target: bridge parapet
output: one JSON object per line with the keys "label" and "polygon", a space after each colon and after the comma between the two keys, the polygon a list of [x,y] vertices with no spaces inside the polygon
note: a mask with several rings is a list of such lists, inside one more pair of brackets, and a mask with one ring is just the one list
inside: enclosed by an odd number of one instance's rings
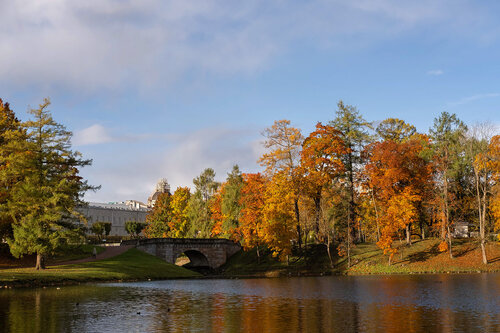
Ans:
{"label": "bridge parapet", "polygon": [[233,255],[241,249],[241,246],[228,239],[208,239],[186,238],[153,238],[151,239],[144,239],[123,241],[121,245],[134,245],[140,250],[156,256],[170,263],[175,264],[176,259],[180,254],[185,253],[190,259],[192,266],[208,266],[212,268],[217,268],[223,265],[229,257]]}

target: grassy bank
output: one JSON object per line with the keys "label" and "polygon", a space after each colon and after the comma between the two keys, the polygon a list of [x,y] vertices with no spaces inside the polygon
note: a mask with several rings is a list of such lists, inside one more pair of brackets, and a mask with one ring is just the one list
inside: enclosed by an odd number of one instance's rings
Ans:
{"label": "grassy bank", "polygon": [[[82,245],[68,245],[58,248],[54,254],[47,257],[46,261],[47,265],[52,265],[57,263],[86,258],[93,256],[93,249],[96,248],[97,255],[105,250],[103,247],[89,244],[84,244]],[[7,244],[0,244],[0,269],[19,267],[35,267],[36,255],[26,255],[21,258],[14,258],[11,254]]]}
{"label": "grassy bank", "polygon": [[71,284],[83,282],[102,281],[162,279],[198,277],[199,274],[178,266],[167,263],[160,259],[133,248],[122,254],[109,259],[79,264],[60,266],[53,266],[41,271],[37,271],[33,268],[5,269],[0,271],[0,285],[5,286],[19,285],[28,286],[37,286],[57,284]]}
{"label": "grassy bank", "polygon": [[393,259],[392,265],[388,266],[388,257],[374,244],[358,244],[353,250],[350,267],[348,267],[346,258],[335,256],[333,260],[333,269],[328,258],[325,246],[318,245],[312,246],[301,256],[295,255],[290,257],[289,263],[279,261],[271,256],[269,252],[265,250],[259,264],[256,251],[241,252],[232,257],[223,268],[223,276],[284,276],[342,274],[354,275],[369,274],[400,274],[478,272],[500,272],[500,245],[496,242],[487,243],[487,253],[489,264],[482,264],[479,243],[473,239],[454,240],[453,248],[454,258],[449,258],[448,252],[443,253],[438,251],[439,240],[433,239],[413,242],[412,246],[399,245],[398,252]]}

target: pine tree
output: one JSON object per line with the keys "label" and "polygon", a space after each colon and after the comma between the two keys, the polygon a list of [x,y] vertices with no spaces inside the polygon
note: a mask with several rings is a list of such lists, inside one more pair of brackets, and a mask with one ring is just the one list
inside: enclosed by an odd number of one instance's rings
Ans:
{"label": "pine tree", "polygon": [[79,174],[79,167],[90,165],[92,160],[82,159],[81,154],[71,150],[71,133],[62,125],[55,122],[48,109],[50,101],[46,98],[39,108],[30,111],[34,119],[22,124],[27,133],[27,140],[23,142],[19,141],[15,149],[19,154],[16,159],[12,161],[16,176],[21,180],[11,187],[11,198],[7,203],[6,207],[13,219],[13,237],[8,239],[11,252],[14,256],[19,257],[23,255],[37,253],[36,269],[44,269],[44,257],[50,253],[70,235],[74,228],[73,219],[85,219],[75,208],[82,203],[82,197],[85,191],[96,188],[89,185]]}
{"label": "pine tree", "polygon": [[242,175],[239,169],[238,165],[234,165],[231,173],[229,173],[224,188],[222,195],[221,207],[221,211],[223,215],[222,232],[224,237],[233,238],[235,230],[238,228],[242,208],[240,203],[241,193],[244,184]]}

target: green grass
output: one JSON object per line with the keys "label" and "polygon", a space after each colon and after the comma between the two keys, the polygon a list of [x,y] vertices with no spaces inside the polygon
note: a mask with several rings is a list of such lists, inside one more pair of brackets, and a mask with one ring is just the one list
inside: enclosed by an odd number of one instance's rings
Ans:
{"label": "green grass", "polygon": [[79,264],[60,266],[53,266],[43,270],[37,271],[33,268],[25,268],[0,270],[0,285],[24,285],[31,286],[57,284],[65,284],[96,281],[135,280],[182,278],[197,277],[199,274],[178,266],[167,263],[156,257],[145,253],[133,248],[122,254],[112,258],[91,262]]}
{"label": "green grass", "polygon": [[105,251],[104,247],[87,244],[81,245],[71,245],[65,246],[60,249],[52,256],[48,260],[48,265],[56,263],[81,259],[88,258],[93,256],[93,249],[96,248],[97,254],[101,253]]}

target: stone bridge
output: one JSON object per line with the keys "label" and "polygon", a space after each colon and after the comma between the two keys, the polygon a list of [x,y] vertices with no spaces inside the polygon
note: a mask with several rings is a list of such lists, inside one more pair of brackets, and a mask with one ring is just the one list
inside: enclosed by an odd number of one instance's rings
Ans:
{"label": "stone bridge", "polygon": [[170,263],[175,264],[177,258],[183,253],[190,259],[189,267],[209,267],[214,269],[223,265],[227,260],[231,256],[240,250],[241,246],[227,239],[203,239],[181,238],[151,238],[153,239],[130,240],[122,242],[122,245],[135,245],[137,249],[158,257]]}

